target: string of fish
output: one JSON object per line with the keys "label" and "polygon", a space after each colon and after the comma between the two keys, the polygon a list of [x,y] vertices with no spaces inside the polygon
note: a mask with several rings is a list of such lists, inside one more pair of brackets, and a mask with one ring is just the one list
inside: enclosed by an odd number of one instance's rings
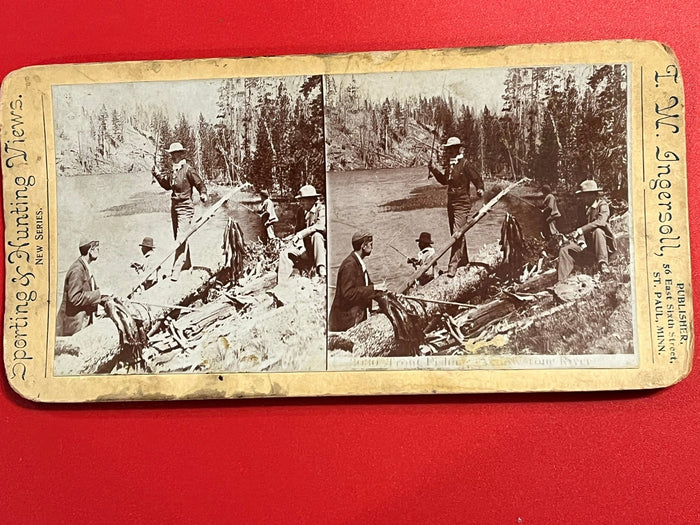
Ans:
{"label": "string of fish", "polygon": [[236,221],[229,217],[224,231],[222,247],[224,256],[224,269],[228,271],[231,282],[238,282],[243,273],[244,265],[244,259],[246,251],[243,233],[240,227]]}
{"label": "string of fish", "polygon": [[153,324],[154,320],[145,306],[116,297],[112,297],[105,301],[104,306],[105,312],[115,325],[119,334],[119,342],[122,355],[122,362],[126,365],[127,369],[131,368],[145,370],[146,366],[142,351],[148,344],[148,333]]}
{"label": "string of fish", "polygon": [[503,256],[502,270],[507,278],[517,277],[524,263],[523,249],[524,245],[522,230],[515,216],[506,212],[506,216],[502,224],[501,229],[500,245]]}

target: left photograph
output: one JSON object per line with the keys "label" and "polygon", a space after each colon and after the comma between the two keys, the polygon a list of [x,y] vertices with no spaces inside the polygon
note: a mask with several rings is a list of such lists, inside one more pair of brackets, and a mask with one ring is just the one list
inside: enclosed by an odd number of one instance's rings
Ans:
{"label": "left photograph", "polygon": [[298,76],[52,86],[58,230],[55,375],[316,371],[326,369],[326,238],[323,85],[321,76]]}

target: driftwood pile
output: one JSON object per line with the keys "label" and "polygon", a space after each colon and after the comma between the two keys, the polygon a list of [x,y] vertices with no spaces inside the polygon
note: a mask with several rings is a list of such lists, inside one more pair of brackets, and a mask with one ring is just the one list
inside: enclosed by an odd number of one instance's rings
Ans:
{"label": "driftwood pile", "polygon": [[[119,328],[113,319],[109,317],[97,318],[92,325],[90,325],[72,336],[56,338],[54,368],[56,375],[73,375],[109,373],[117,369],[125,369],[125,371],[136,366],[132,355],[122,347]],[[161,281],[158,285],[136,294],[130,299],[130,303],[141,303],[147,306],[148,314],[153,320],[165,318],[174,309],[171,305],[188,304],[207,286],[212,276],[209,271],[198,268],[182,272],[179,281],[175,282],[168,280]]]}
{"label": "driftwood pile", "polygon": [[177,356],[182,360],[196,346],[206,330],[215,323],[225,319],[229,321],[254,306],[264,303],[270,305],[273,301],[269,296],[257,297],[262,292],[274,286],[276,278],[274,273],[269,271],[268,254],[264,249],[246,247],[240,228],[236,222],[229,218],[224,233],[223,262],[215,274],[201,267],[182,272],[179,281],[164,280],[146,290],[141,289],[131,294],[130,299],[114,297],[109,299],[104,306],[105,316],[97,319],[94,323],[70,337],[57,337],[54,368],[57,375],[133,372],[152,372],[157,367]]}
{"label": "driftwood pile", "polygon": [[[427,284],[411,291],[410,298],[402,294],[388,293],[377,300],[382,315],[372,315],[369,319],[345,332],[329,334],[329,349],[333,351],[345,351],[359,357],[381,357],[409,355],[457,355],[467,353],[468,344],[493,341],[496,336],[511,334],[528,327],[537,320],[574,306],[577,300],[591,293],[602,285],[598,278],[584,273],[576,274],[563,283],[557,283],[556,260],[543,255],[534,260],[542,252],[528,239],[524,239],[516,219],[508,213],[502,227],[500,243],[487,246],[475,257],[483,264],[460,269],[453,280],[442,275]],[[627,227],[628,216],[625,214],[610,220],[618,248],[617,258],[629,259],[629,245]],[[479,294],[487,300],[476,298]]]}

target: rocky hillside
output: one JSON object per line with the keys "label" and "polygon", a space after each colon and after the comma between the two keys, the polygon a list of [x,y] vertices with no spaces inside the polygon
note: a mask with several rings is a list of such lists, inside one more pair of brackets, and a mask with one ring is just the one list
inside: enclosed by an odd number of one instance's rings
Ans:
{"label": "rocky hillside", "polygon": [[126,119],[115,113],[111,116],[90,114],[84,111],[72,111],[67,115],[63,115],[61,119],[56,121],[55,134],[55,145],[56,167],[58,175],[69,175],[100,174],[150,171],[153,165],[155,149],[153,137],[137,125],[133,125]]}
{"label": "rocky hillside", "polygon": [[[374,120],[371,110],[346,111],[342,119],[333,116],[333,109],[330,109],[326,125],[326,139],[328,171],[347,171],[359,169],[375,169],[407,167],[426,165],[430,158],[430,150],[433,143],[433,137],[429,128],[417,122],[412,117],[406,117],[401,124],[375,131]],[[440,144],[438,139],[435,143],[436,155]]]}

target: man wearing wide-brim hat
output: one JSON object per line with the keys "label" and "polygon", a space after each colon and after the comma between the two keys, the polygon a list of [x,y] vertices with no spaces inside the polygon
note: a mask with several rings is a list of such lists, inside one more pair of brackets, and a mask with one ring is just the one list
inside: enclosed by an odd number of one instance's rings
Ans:
{"label": "man wearing wide-brim hat", "polygon": [[202,202],[206,202],[208,198],[206,186],[195,170],[186,160],[186,152],[181,143],[175,142],[165,151],[171,155],[172,167],[172,172],[161,173],[154,167],[152,173],[162,188],[171,191],[171,217],[174,239],[178,244],[182,243],[176,250],[171,276],[171,280],[178,280],[181,270],[191,268],[191,261],[188,243],[181,241],[188,232],[194,215],[193,188],[198,190]]}
{"label": "man wearing wide-brim hat", "polygon": [[71,265],[65,277],[62,302],[57,315],[56,336],[71,336],[92,323],[99,304],[103,302],[105,298],[97,286],[93,275],[92,266],[99,256],[99,241],[92,237],[87,237],[79,242],[80,257]]}
{"label": "man wearing wide-brim hat", "polygon": [[301,187],[295,199],[301,204],[296,218],[295,233],[291,241],[291,246],[281,252],[278,267],[278,282],[284,281],[292,274],[294,265],[299,265],[305,260],[311,260],[314,270],[319,277],[326,278],[326,215],[325,206],[320,199],[322,195],[318,193],[313,185],[308,184]]}
{"label": "man wearing wide-brim hat", "polygon": [[157,283],[160,277],[160,268],[154,270],[156,250],[156,246],[152,237],[146,236],[139,245],[141,252],[141,256],[140,260],[132,263],[131,266],[138,274],[147,278],[137,290],[138,291],[145,290]]}
{"label": "man wearing wide-brim hat", "polygon": [[[449,224],[451,235],[461,229],[467,222],[471,208],[470,185],[473,184],[479,197],[483,195],[484,185],[481,174],[468,163],[461,152],[462,142],[458,137],[450,137],[443,146],[446,160],[444,167],[444,172],[433,166],[431,160],[428,166],[429,172],[440,183],[448,188],[447,195],[448,199],[447,206]],[[463,236],[453,244],[448,269],[448,276],[454,277],[458,267],[468,265],[468,253],[466,240]]]}
{"label": "man wearing wide-brim hat", "polygon": [[[406,261],[417,269],[425,264],[429,259],[435,255],[435,249],[432,247],[433,243],[430,232],[421,232],[417,240],[419,251],[417,256],[413,258],[410,258]],[[435,264],[434,264],[420,276],[417,281],[419,285],[424,285],[431,281],[434,277],[434,272]]]}
{"label": "man wearing wide-brim hat", "polygon": [[615,244],[614,235],[609,226],[610,208],[608,203],[600,194],[602,190],[593,179],[583,180],[576,193],[585,207],[586,223],[575,230],[572,234],[573,241],[561,248],[559,253],[558,268],[558,278],[559,282],[566,280],[574,269],[575,265],[583,266],[595,264],[601,273],[609,273],[609,255],[615,251]]}

